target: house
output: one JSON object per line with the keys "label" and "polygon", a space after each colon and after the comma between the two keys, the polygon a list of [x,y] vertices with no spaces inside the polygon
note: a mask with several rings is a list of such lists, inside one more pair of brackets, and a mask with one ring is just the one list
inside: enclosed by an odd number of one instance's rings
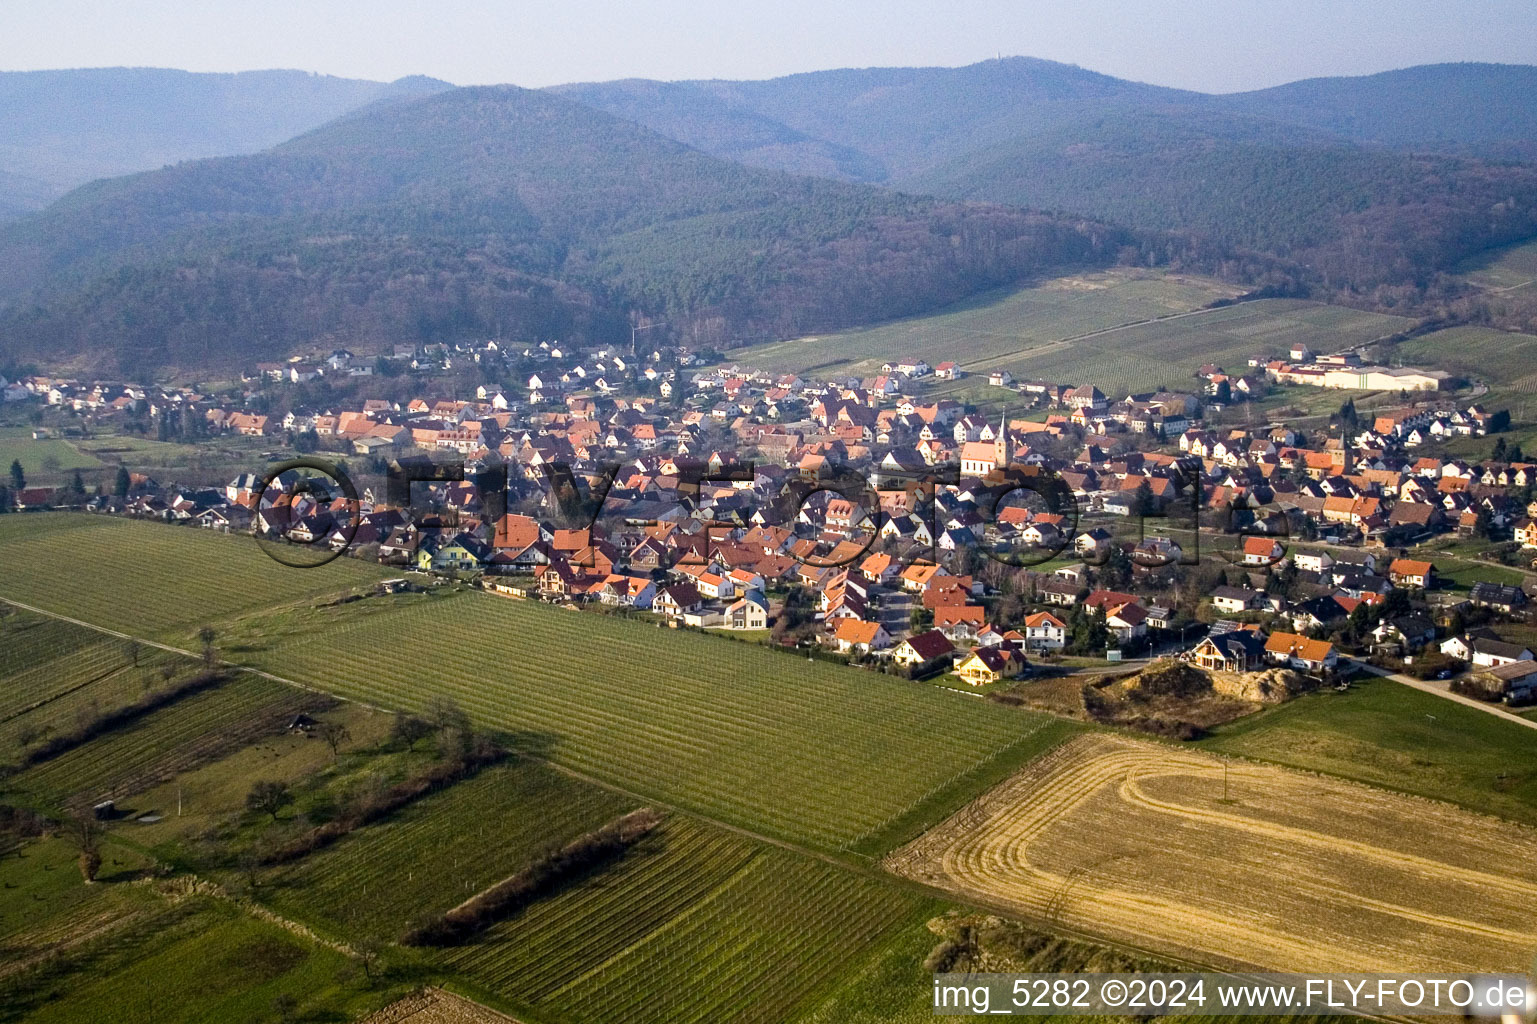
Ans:
{"label": "house", "polygon": [[842,652],[869,653],[870,651],[882,649],[890,645],[890,637],[881,624],[850,618],[838,619],[832,635],[836,648]]}
{"label": "house", "polygon": [[985,623],[987,614],[983,607],[970,605],[942,605],[934,609],[934,626],[953,641],[959,639],[974,639]]}
{"label": "house", "polygon": [[750,590],[742,597],[727,607],[724,612],[723,621],[725,628],[739,630],[760,630],[768,628],[768,612],[767,601],[760,590]]}
{"label": "house", "polygon": [[1249,536],[1244,538],[1242,553],[1242,563],[1247,566],[1256,566],[1260,567],[1274,565],[1284,557],[1286,548],[1280,541],[1269,537]]}
{"label": "house", "polygon": [[1033,650],[1060,650],[1065,646],[1067,625],[1063,620],[1049,612],[1042,611],[1026,616],[1024,633],[1027,646]]}
{"label": "house", "polygon": [[1494,667],[1519,662],[1534,661],[1532,650],[1523,646],[1502,641],[1490,635],[1469,634],[1450,638],[1442,642],[1439,649],[1443,654],[1468,662],[1476,667]]}
{"label": "house", "polygon": [[1331,673],[1337,667],[1337,655],[1331,643],[1321,640],[1315,640],[1294,633],[1274,632],[1266,639],[1264,649],[1266,658],[1273,663],[1312,673]]}
{"label": "house", "polygon": [[1521,587],[1513,585],[1506,585],[1484,582],[1474,582],[1469,591],[1469,600],[1476,606],[1492,608],[1505,613],[1512,613],[1526,606],[1528,599]]}
{"label": "house", "polygon": [[1371,635],[1375,643],[1381,645],[1394,644],[1409,652],[1418,650],[1435,639],[1435,626],[1428,616],[1420,611],[1385,619],[1374,628]]}
{"label": "house", "polygon": [[1514,529],[1514,539],[1520,543],[1523,548],[1537,548],[1537,520],[1522,517],[1517,523]]}
{"label": "house", "polygon": [[488,563],[493,552],[487,545],[466,533],[460,533],[447,540],[426,540],[419,546],[414,558],[418,568],[436,571],[477,571]]}
{"label": "house", "polygon": [[1430,562],[1405,558],[1396,558],[1389,565],[1389,578],[1395,586],[1414,587],[1430,590],[1434,583],[1434,566]]}
{"label": "house", "polygon": [[1313,551],[1295,551],[1292,556],[1292,561],[1298,572],[1321,573],[1335,565],[1335,560],[1327,550],[1315,550]]}
{"label": "house", "polygon": [[667,587],[660,591],[653,601],[652,607],[654,611],[671,618],[680,617],[686,613],[697,611],[703,604],[703,599],[692,583],[679,583]]}
{"label": "house", "polygon": [[915,592],[921,592],[927,589],[936,578],[949,575],[948,570],[941,566],[931,563],[921,563],[913,563],[901,572],[900,576],[904,589]]}
{"label": "house", "polygon": [[1146,611],[1140,604],[1130,603],[1115,609],[1106,615],[1105,626],[1118,642],[1125,643],[1146,635],[1147,629],[1146,621],[1147,615]]}
{"label": "house", "polygon": [[1537,700],[1537,662],[1521,661],[1493,667],[1475,675],[1473,681],[1492,693],[1498,695],[1511,704],[1525,704]]}
{"label": "house", "polygon": [[1217,611],[1227,614],[1234,614],[1259,608],[1263,594],[1246,588],[1220,586],[1213,589],[1212,596],[1212,604]]}
{"label": "house", "polygon": [[1097,527],[1078,534],[1074,539],[1073,546],[1075,553],[1081,557],[1097,560],[1107,553],[1113,540],[1112,534],[1104,528]]}
{"label": "house", "polygon": [[892,654],[892,659],[895,663],[908,667],[918,666],[953,654],[955,648],[949,639],[938,629],[930,630],[908,637],[896,646]]}
{"label": "house", "polygon": [[1017,676],[1025,666],[1024,659],[1016,652],[1000,645],[975,648],[956,668],[956,674],[971,685],[979,686]]}
{"label": "house", "polygon": [[609,576],[608,586],[613,590],[613,595],[619,604],[632,608],[640,608],[649,609],[656,600],[656,585],[647,576],[616,576]]}
{"label": "house", "polygon": [[1266,655],[1266,641],[1252,630],[1236,629],[1207,635],[1185,656],[1199,667],[1214,671],[1245,672],[1257,669],[1264,664]]}
{"label": "house", "polygon": [[1086,590],[1081,583],[1071,580],[1054,578],[1037,585],[1036,592],[1042,601],[1050,605],[1069,607],[1077,604]]}

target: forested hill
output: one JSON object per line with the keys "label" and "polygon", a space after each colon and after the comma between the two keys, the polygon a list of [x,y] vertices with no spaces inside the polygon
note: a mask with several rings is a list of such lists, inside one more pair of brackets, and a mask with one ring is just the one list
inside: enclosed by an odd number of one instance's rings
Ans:
{"label": "forested hill", "polygon": [[203,161],[86,185],[38,215],[0,229],[0,340],[14,356],[79,354],[130,365],[244,363],[322,340],[361,346],[467,336],[617,338],[632,311],[664,316],[684,338],[704,345],[779,336],[914,313],[1041,272],[1110,261],[1130,237],[1118,228],[997,207],[916,199],[890,190],[757,170],[706,155],[629,122],[548,93],[489,86],[451,91],[346,117],[262,154]]}
{"label": "forested hill", "polygon": [[949,198],[1020,204],[1234,242],[1309,264],[1317,271],[1313,283],[1333,290],[1417,289],[1479,250],[1537,234],[1537,169],[1501,158],[1537,155],[1537,68],[1467,64],[1416,68],[1374,76],[1315,80],[1252,93],[1214,96],[1137,84],[1046,61],[1012,57],[959,68],[866,69],[820,72],[758,82],[606,83],[560,87],[563,93],[718,154],[757,165],[866,180]]}
{"label": "forested hill", "polygon": [[825,173],[822,153],[830,149],[843,155],[836,172],[857,181],[904,181],[933,166],[1027,130],[1079,116],[1083,110],[1129,103],[1164,103],[1201,100],[1199,94],[1129,82],[1068,65],[1017,56],[958,68],[867,68],[814,72],[761,81],[712,80],[672,83],[631,80],[558,86],[554,91],[643,124],[705,150],[760,166],[806,173]]}
{"label": "forested hill", "polygon": [[93,179],[152,169],[183,160],[260,151],[360,107],[391,98],[423,95],[449,86],[423,77],[383,83],[280,70],[214,74],[150,68],[100,68],[27,72],[0,72],[0,219],[35,210],[73,188]]}
{"label": "forested hill", "polygon": [[915,190],[955,198],[975,198],[1095,216],[1142,229],[1191,232],[1235,246],[1261,250],[1310,268],[1315,286],[1332,290],[1418,282],[1456,266],[1470,254],[1537,234],[1537,167],[1429,154],[1411,154],[1357,145],[1327,134],[1256,117],[1206,110],[1130,107],[1082,118],[998,142],[984,151],[966,153],[906,183]]}

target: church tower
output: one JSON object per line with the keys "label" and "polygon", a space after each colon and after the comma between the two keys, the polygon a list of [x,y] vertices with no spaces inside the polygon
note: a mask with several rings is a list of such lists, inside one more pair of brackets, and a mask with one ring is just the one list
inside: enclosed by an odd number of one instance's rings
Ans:
{"label": "church tower", "polygon": [[1007,427],[1007,409],[1001,415],[999,424],[994,441],[994,460],[996,468],[1007,468],[1013,461],[1013,448]]}

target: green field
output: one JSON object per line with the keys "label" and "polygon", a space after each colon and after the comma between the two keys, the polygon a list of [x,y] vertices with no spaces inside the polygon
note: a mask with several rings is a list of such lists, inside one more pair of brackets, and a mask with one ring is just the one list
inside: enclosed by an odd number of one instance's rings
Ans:
{"label": "green field", "polygon": [[94,456],[82,452],[69,442],[61,439],[49,439],[35,440],[30,437],[30,431],[24,428],[0,428],[0,473],[7,473],[2,479],[8,487],[10,483],[8,471],[14,460],[21,463],[29,486],[50,486],[62,483],[66,474],[74,469],[89,470],[99,468],[104,464]]}
{"label": "green field", "polygon": [[177,627],[193,627],[279,604],[343,590],[383,578],[382,567],[343,557],[319,569],[298,570],[275,563],[250,538],[214,536],[209,531],[81,514],[0,515],[0,563],[8,568],[0,582],[0,599],[9,598],[137,636],[164,637]]}
{"label": "green field", "polygon": [[[1537,336],[1501,331],[1485,327],[1454,327],[1413,338],[1397,346],[1398,357],[1406,364],[1435,366],[1461,376],[1485,381],[1491,389],[1484,403],[1492,409],[1509,408],[1513,420],[1524,423],[1537,420]],[[1492,439],[1477,439],[1485,452]]]}
{"label": "green field", "polygon": [[1068,338],[1200,308],[1237,290],[1210,279],[1117,269],[1052,280],[1024,289],[994,293],[967,301],[940,313],[871,328],[792,340],[730,352],[730,358],[764,368],[793,371],[815,377],[823,369],[841,374],[868,374],[890,359],[905,356],[921,357],[933,364],[952,359],[966,366],[1008,362],[1021,353]]}
{"label": "green field", "polygon": [[278,1021],[273,1001],[283,994],[295,999],[299,1020],[346,1020],[369,1011],[386,997],[338,980],[338,972],[349,964],[345,956],[291,935],[278,926],[246,917],[234,906],[201,899],[173,906],[141,891],[138,917],[79,947],[64,951],[42,969],[0,980],[0,1021],[70,1024],[91,1020],[119,1024],[204,1024],[208,1022]]}
{"label": "green field", "polygon": [[941,693],[929,687],[694,634],[665,631],[635,620],[607,619],[596,638],[591,617],[547,606],[467,593],[433,598],[401,597],[384,613],[364,609],[289,643],[281,633],[247,657],[269,671],[380,706],[420,707],[434,693],[449,695],[484,725],[508,731],[558,761],[653,797],[726,821],[830,849],[845,849],[880,840],[935,798],[963,800],[982,784],[1064,738],[1063,726],[1043,717]]}
{"label": "green field", "polygon": [[24,792],[34,801],[53,806],[89,804],[108,797],[120,797],[143,789],[185,767],[238,746],[256,736],[279,729],[295,714],[313,706],[320,697],[247,674],[223,684],[185,697],[130,724],[104,734],[26,770],[6,781],[5,788]]}
{"label": "green field", "polygon": [[[1071,727],[1025,711],[972,700],[885,676],[792,657],[712,637],[663,630],[637,621],[609,619],[598,633],[593,618],[542,605],[465,593],[373,599],[327,610],[275,616],[272,636],[260,637],[262,618],[222,626],[225,656],[249,661],[277,675],[386,708],[420,708],[435,694],[451,696],[484,726],[510,731],[516,744],[645,795],[749,828],[830,849],[879,853],[1065,737]],[[114,628],[165,632],[180,624],[185,645],[198,625],[250,613],[255,608],[377,578],[377,568],[345,559],[319,570],[288,569],[268,560],[252,542],[187,529],[82,516],[17,516],[0,519],[0,555],[15,569],[1,594]],[[69,551],[88,554],[105,585],[83,586],[51,567]],[[56,793],[64,784],[52,765],[39,768],[37,783]]]}
{"label": "green field", "polygon": [[1353,683],[1348,693],[1319,692],[1219,728],[1199,746],[1353,779],[1391,789],[1454,802],[1515,821],[1537,825],[1537,745],[1530,730],[1487,714],[1385,679],[1373,678]]}
{"label": "green field", "polygon": [[1154,389],[1159,383],[1177,391],[1195,388],[1194,374],[1204,363],[1216,363],[1235,373],[1248,371],[1247,358],[1262,354],[1283,355],[1292,343],[1305,342],[1316,350],[1331,351],[1363,343],[1404,330],[1412,322],[1402,318],[1297,300],[1274,299],[1249,302],[1114,331],[1011,359],[990,361],[989,366],[1007,366],[1017,378],[1037,378],[1066,383],[1092,382],[1112,398]]}

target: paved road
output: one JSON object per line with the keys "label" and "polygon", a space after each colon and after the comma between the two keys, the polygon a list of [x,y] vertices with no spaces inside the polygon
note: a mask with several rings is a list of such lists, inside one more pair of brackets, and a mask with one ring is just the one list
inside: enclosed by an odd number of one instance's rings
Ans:
{"label": "paved road", "polygon": [[1537,721],[1514,714],[1501,705],[1484,702],[1451,692],[1449,682],[1420,680],[1407,675],[1396,673],[1353,659],[1352,664],[1374,675],[1387,678],[1420,691],[1480,710],[1520,726],[1537,730]]}

